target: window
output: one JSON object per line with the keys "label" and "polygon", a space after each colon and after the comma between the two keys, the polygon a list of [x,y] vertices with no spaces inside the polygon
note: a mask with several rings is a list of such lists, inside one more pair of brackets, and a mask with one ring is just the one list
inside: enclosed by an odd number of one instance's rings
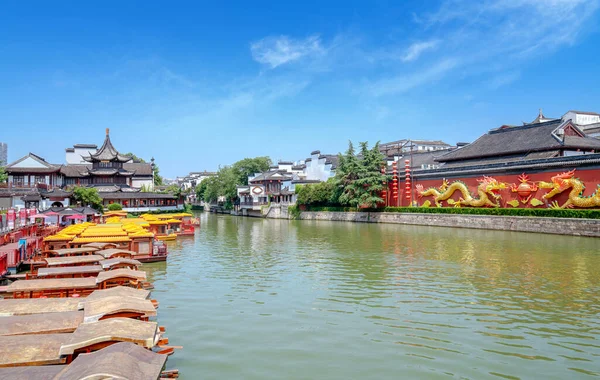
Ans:
{"label": "window", "polygon": [[34,183],[46,183],[46,177],[42,175],[36,175],[34,181]]}
{"label": "window", "polygon": [[22,186],[23,186],[25,181],[25,177],[22,175],[17,175],[13,176],[13,185]]}

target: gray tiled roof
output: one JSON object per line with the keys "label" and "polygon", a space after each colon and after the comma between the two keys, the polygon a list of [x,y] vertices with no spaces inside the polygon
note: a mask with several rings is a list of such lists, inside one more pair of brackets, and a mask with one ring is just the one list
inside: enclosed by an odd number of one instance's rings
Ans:
{"label": "gray tiled roof", "polygon": [[600,141],[589,137],[567,136],[562,140],[556,137],[553,132],[564,123],[560,120],[553,120],[548,122],[512,127],[506,127],[492,130],[482,136],[472,143],[463,147],[454,150],[438,158],[439,162],[445,162],[495,156],[499,157],[524,153],[562,149],[600,149]]}
{"label": "gray tiled roof", "polygon": [[132,158],[128,156],[124,156],[120,154],[112,144],[109,136],[108,129],[106,135],[103,145],[99,148],[97,152],[91,153],[90,157],[84,157],[85,160],[89,162],[96,161],[112,161],[127,162],[132,160]]}

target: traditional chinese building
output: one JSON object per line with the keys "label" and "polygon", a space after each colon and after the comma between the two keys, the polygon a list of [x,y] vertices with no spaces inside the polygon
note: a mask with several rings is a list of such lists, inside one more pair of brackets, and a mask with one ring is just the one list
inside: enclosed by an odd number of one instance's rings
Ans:
{"label": "traditional chinese building", "polygon": [[[67,148],[67,164],[50,164],[40,157],[31,153],[6,167],[9,178],[8,183],[0,189],[0,208],[33,206],[43,209],[53,206],[60,207],[69,205],[70,192],[64,191],[76,186],[95,187],[106,206],[113,203],[120,203],[125,210],[144,212],[152,210],[165,210],[182,208],[182,202],[173,194],[146,192],[153,187],[153,164],[138,162],[132,162],[132,158],[119,153],[112,143],[107,129],[103,145],[98,149],[93,144],[77,144],[72,148]],[[77,159],[73,154],[80,154],[81,160]]]}
{"label": "traditional chinese building", "polygon": [[[404,182],[404,166],[400,167],[400,195],[396,202],[388,196],[388,204],[407,206],[412,202],[433,204],[435,196],[422,196],[423,190],[434,189],[428,194],[441,193],[439,199],[446,198],[440,205],[469,205],[464,201],[466,194],[457,190],[462,182],[474,200],[486,197],[494,200],[501,207],[545,207],[566,205],[568,199],[595,195],[600,181],[600,146],[600,140],[588,136],[571,120],[545,118],[541,112],[533,122],[518,126],[505,125],[489,131],[472,143],[455,149],[436,158],[439,167],[431,170],[412,170],[411,177],[413,181]],[[532,192],[522,199],[514,190],[522,183]],[[557,194],[550,197],[544,197],[551,188]]]}

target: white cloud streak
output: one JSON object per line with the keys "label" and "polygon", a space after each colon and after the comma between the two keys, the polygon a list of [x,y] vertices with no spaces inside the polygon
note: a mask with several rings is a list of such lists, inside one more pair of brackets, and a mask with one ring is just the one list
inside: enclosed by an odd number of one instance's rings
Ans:
{"label": "white cloud streak", "polygon": [[427,41],[414,43],[408,48],[406,52],[401,59],[404,62],[409,62],[413,61],[417,59],[426,51],[435,49],[439,45],[440,41],[438,40],[430,40],[432,41]]}
{"label": "white cloud streak", "polygon": [[441,78],[456,67],[460,62],[456,59],[445,59],[421,71],[397,76],[389,78],[382,79],[368,85],[368,92],[374,96],[381,96],[405,93],[417,87],[435,82]]}
{"label": "white cloud streak", "polygon": [[318,35],[314,35],[303,39],[293,39],[287,36],[271,37],[267,37],[255,42],[251,43],[250,48],[254,60],[273,69],[279,66],[299,60],[304,57],[315,55],[323,54],[325,50]]}

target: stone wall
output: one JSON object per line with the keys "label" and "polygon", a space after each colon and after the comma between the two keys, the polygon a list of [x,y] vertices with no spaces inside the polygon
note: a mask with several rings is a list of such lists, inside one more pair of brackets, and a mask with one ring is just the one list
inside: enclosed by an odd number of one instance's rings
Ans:
{"label": "stone wall", "polygon": [[355,222],[404,224],[449,227],[482,229],[557,234],[579,236],[600,237],[600,220],[588,219],[562,218],[527,217],[469,215],[445,214],[390,213],[384,212],[373,213],[362,212],[302,212],[299,218],[303,220],[321,220]]}

